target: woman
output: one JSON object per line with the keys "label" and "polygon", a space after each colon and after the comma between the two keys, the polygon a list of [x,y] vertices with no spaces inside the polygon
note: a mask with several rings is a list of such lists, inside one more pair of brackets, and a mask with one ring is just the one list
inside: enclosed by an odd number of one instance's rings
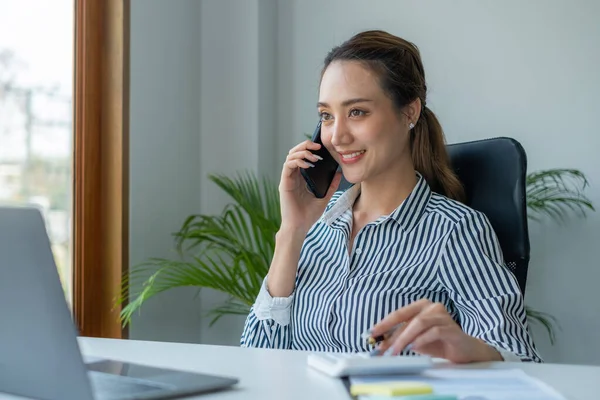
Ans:
{"label": "woman", "polygon": [[338,173],[325,199],[317,199],[308,191],[300,174],[300,168],[310,168],[320,160],[311,153],[321,145],[306,140],[291,149],[284,164],[279,187],[282,219],[272,263],[260,293],[247,319],[241,340],[241,346],[341,352],[370,351],[370,346],[360,334],[371,328],[372,336],[381,335],[400,322],[406,323],[380,343],[378,350],[386,355],[416,353],[445,358],[457,363],[498,360],[541,361],[528,333],[523,300],[516,279],[506,267],[494,232],[485,216],[459,202],[463,196],[462,186],[449,167],[442,129],[434,114],[426,105],[426,82],[419,51],[413,44],[382,31],[368,31],[356,35],[327,54],[321,76],[318,110],[321,119],[323,144],[340,164],[345,178],[356,185],[345,191],[336,191],[341,178]]}

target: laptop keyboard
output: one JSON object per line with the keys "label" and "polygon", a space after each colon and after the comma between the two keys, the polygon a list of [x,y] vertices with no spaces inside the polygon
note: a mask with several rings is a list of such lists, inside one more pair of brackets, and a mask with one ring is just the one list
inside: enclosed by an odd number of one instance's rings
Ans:
{"label": "laptop keyboard", "polygon": [[91,383],[95,399],[100,400],[108,400],[133,399],[142,394],[147,395],[154,391],[162,391],[174,388],[171,385],[163,384],[145,380],[95,371],[88,371],[88,375]]}

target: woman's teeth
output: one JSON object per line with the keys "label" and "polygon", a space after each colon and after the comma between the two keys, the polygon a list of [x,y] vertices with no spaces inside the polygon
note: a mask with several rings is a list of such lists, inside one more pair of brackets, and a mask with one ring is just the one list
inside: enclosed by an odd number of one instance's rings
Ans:
{"label": "woman's teeth", "polygon": [[350,159],[358,156],[364,153],[366,151],[362,150],[364,151],[360,151],[349,154],[344,154],[341,156],[345,159]]}

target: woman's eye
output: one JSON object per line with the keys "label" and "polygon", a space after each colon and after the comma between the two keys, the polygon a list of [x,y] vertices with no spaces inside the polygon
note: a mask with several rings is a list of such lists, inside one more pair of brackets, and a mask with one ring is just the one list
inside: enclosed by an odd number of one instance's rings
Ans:
{"label": "woman's eye", "polygon": [[353,117],[359,117],[365,115],[365,112],[361,110],[356,109],[352,109],[350,112],[350,116]]}
{"label": "woman's eye", "polygon": [[321,120],[324,121],[326,121],[332,118],[331,114],[325,112],[321,112],[319,115]]}

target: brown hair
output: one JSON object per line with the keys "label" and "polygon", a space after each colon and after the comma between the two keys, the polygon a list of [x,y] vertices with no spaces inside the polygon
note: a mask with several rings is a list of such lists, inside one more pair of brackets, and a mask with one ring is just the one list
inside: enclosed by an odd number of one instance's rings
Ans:
{"label": "brown hair", "polygon": [[410,143],[411,154],[415,169],[425,178],[432,190],[460,201],[464,201],[464,190],[459,180],[451,168],[446,148],[443,130],[436,116],[426,105],[426,95],[427,89],[424,70],[418,48],[412,43],[383,31],[373,30],[357,34],[339,46],[333,48],[325,58],[322,75],[331,62],[338,60],[357,61],[364,63],[377,74],[382,88],[399,110],[418,98],[422,105],[420,117],[411,132]]}

